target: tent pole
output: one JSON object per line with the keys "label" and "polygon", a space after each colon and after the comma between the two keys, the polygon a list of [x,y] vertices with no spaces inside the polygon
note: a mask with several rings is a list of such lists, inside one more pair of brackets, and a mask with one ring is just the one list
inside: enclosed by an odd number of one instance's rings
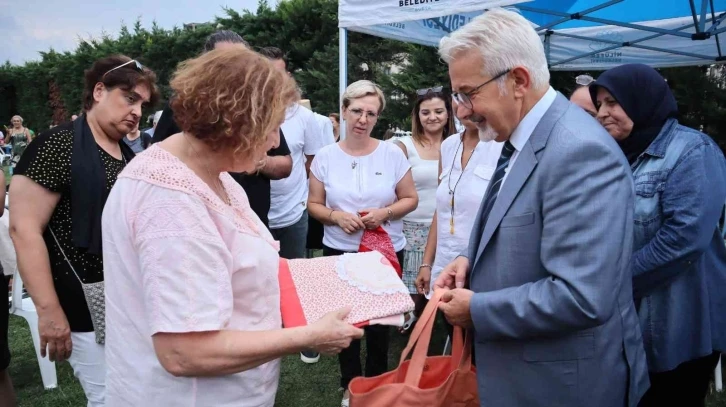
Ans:
{"label": "tent pole", "polygon": [[[649,46],[637,45],[632,42],[628,42],[624,43],[600,38],[597,41],[614,45],[614,47],[606,48],[561,61],[557,61],[556,65],[568,62],[572,60],[579,59],[591,55],[609,50],[626,46],[641,49],[672,54],[707,60],[714,61],[716,57],[710,56],[690,53],[652,47]],[[593,41],[595,38],[572,34],[558,32],[554,31],[553,35],[572,38],[587,41]]]}
{"label": "tent pole", "polygon": [[702,31],[700,28],[699,24],[696,10],[694,0],[689,0],[689,3],[693,19],[695,31],[698,33]]}
{"label": "tent pole", "polygon": [[700,15],[699,28],[698,32],[703,32],[705,29],[706,19],[709,2],[708,0],[702,0],[701,9]]}
{"label": "tent pole", "polygon": [[548,68],[551,66],[551,40],[552,30],[548,30],[545,32],[544,39],[544,45],[546,57]]}
{"label": "tent pole", "polygon": [[[583,11],[575,13],[578,18],[581,16],[592,13],[599,10],[624,1],[625,0],[612,0],[607,2]],[[571,20],[576,16],[574,14],[569,16],[545,25],[536,28],[537,31],[542,31]]]}
{"label": "tent pole", "polygon": [[709,0],[702,0],[700,13],[697,13],[696,6],[694,0],[689,0],[689,4],[691,9],[692,16],[693,16],[695,32],[700,33],[705,31],[705,26]]}
{"label": "tent pole", "polygon": [[344,140],[346,136],[345,131],[346,126],[342,123],[343,117],[342,96],[347,86],[347,34],[347,29],[343,28],[339,28],[339,85],[340,121],[342,125],[339,128],[340,140]]}
{"label": "tent pole", "polygon": [[[587,57],[594,55],[598,53],[610,51],[614,49],[622,48],[624,44],[613,41],[611,43],[616,45],[608,47],[591,52],[555,62],[554,63],[550,62],[550,65],[553,66],[564,64],[575,60]],[[640,38],[629,42],[630,45],[635,44],[657,38],[666,35],[664,34],[654,34],[649,36]],[[694,26],[691,24],[687,24],[673,29],[676,31],[681,31],[685,29],[691,28]],[[581,39],[586,40],[584,39],[588,37],[582,37]],[[595,40],[595,38],[591,38],[590,40]]]}
{"label": "tent pole", "polygon": [[[593,22],[605,25],[611,25],[638,30],[676,36],[691,39],[693,34],[686,33],[674,32],[671,30],[663,29],[635,24],[625,23],[607,19],[597,18],[582,15],[578,18],[583,21]],[[536,8],[520,5],[515,6],[521,10],[536,13],[571,18],[571,14],[557,11]]]}
{"label": "tent pole", "polygon": [[[711,11],[712,19],[712,24],[716,24],[716,19],[713,0],[710,0]],[[718,53],[720,58],[722,55],[722,53],[719,39],[718,34],[715,37]]]}

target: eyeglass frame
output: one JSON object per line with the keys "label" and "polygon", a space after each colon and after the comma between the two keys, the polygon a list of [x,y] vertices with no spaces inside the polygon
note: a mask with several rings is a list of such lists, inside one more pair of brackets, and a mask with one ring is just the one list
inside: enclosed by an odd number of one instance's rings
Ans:
{"label": "eyeglass frame", "polygon": [[[507,74],[512,71],[512,67],[506,70],[501,72],[482,84],[478,86],[467,92],[452,92],[452,98],[456,103],[464,106],[469,109],[473,108],[473,103],[471,97],[483,87],[488,84],[493,82]],[[462,97],[465,97],[468,102],[465,102],[465,99]]]}
{"label": "eyeglass frame", "polygon": [[575,79],[575,83],[578,85],[583,86],[588,86],[592,84],[595,80],[591,75],[583,74],[582,75],[578,75]]}
{"label": "eyeglass frame", "polygon": [[126,62],[107,71],[102,75],[101,79],[104,79],[106,75],[115,70],[119,69],[132,63],[135,63],[135,68],[136,68],[138,72],[143,72],[144,68],[144,66],[136,60],[134,59],[133,59]]}
{"label": "eyeglass frame", "polygon": [[348,108],[346,108],[352,115],[357,116],[354,120],[359,120],[365,112],[367,120],[377,121],[377,120],[380,116],[380,114],[369,111],[359,108],[352,109]]}
{"label": "eyeglass frame", "polygon": [[434,87],[418,89],[416,90],[416,94],[418,97],[422,97],[426,96],[430,93],[439,94],[443,93],[443,86],[436,86]]}

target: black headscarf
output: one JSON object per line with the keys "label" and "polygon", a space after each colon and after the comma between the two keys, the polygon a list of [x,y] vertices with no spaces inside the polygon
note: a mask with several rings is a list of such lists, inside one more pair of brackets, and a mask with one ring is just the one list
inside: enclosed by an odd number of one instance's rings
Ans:
{"label": "black headscarf", "polygon": [[[102,255],[102,244],[101,223],[102,213],[108,194],[106,188],[106,172],[102,164],[98,146],[86,119],[86,115],[84,113],[73,122],[74,130],[71,164],[71,205],[72,241],[75,247],[82,249],[91,254]],[[121,140],[119,144],[125,162],[130,161],[134,156],[133,151]]]}
{"label": "black headscarf", "polygon": [[634,124],[630,135],[618,143],[631,164],[644,152],[658,135],[668,119],[676,117],[678,113],[676,101],[668,85],[664,79],[655,69],[643,64],[627,64],[610,69],[599,76],[589,89],[591,97],[596,106],[598,86],[606,89],[617,101]]}
{"label": "black headscarf", "polygon": [[157,143],[162,141],[174,134],[181,132],[181,130],[178,126],[174,119],[173,112],[169,104],[163,110],[162,114],[158,122],[154,131],[152,143]]}

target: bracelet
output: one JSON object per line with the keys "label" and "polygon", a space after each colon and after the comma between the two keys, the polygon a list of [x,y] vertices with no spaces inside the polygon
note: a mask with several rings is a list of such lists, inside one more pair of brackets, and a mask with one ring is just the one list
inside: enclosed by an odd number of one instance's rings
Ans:
{"label": "bracelet", "polygon": [[392,220],[394,215],[392,209],[389,208],[391,207],[386,207],[386,208],[388,215],[387,221],[388,221]]}
{"label": "bracelet", "polygon": [[419,271],[421,268],[427,268],[432,269],[432,266],[429,264],[422,264],[418,267]]}
{"label": "bracelet", "polygon": [[333,222],[332,215],[335,210],[333,209],[331,209],[329,214],[328,218],[331,222],[332,220]]}

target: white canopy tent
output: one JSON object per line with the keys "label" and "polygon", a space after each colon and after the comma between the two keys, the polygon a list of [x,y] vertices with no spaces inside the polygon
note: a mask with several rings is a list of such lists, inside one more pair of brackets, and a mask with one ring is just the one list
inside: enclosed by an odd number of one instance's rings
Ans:
{"label": "white canopy tent", "polygon": [[726,28],[720,26],[726,18],[726,0],[476,0],[339,0],[339,7],[339,74],[341,96],[347,84],[347,34],[349,30],[391,39],[433,46],[437,46],[440,38],[464,25],[487,9],[500,6],[514,6],[535,26],[543,41],[551,70],[602,70],[626,63],[642,63],[657,67],[667,67],[712,64],[726,61],[722,51],[719,36]]}

